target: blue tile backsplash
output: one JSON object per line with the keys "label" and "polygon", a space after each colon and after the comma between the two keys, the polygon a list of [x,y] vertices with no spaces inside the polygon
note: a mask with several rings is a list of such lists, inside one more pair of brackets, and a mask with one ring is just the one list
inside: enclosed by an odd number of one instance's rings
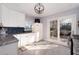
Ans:
{"label": "blue tile backsplash", "polygon": [[8,30],[5,32],[8,34],[16,34],[28,32],[31,32],[31,30],[27,31],[24,31],[24,27],[2,27]]}
{"label": "blue tile backsplash", "polygon": [[15,34],[24,33],[24,28],[22,27],[7,27],[7,32],[5,33],[10,34]]}

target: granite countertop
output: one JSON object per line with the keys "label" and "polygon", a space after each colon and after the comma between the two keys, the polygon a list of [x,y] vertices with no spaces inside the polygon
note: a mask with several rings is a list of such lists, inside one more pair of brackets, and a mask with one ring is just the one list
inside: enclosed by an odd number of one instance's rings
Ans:
{"label": "granite countertop", "polygon": [[14,43],[19,41],[12,35],[5,35],[7,36],[1,39],[1,34],[0,36],[0,46],[8,45],[9,44]]}

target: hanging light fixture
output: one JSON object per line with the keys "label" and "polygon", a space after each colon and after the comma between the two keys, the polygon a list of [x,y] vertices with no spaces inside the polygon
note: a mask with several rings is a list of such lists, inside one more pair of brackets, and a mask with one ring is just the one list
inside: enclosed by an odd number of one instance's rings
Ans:
{"label": "hanging light fixture", "polygon": [[40,3],[37,3],[34,8],[35,12],[38,14],[42,14],[44,11],[44,5]]}

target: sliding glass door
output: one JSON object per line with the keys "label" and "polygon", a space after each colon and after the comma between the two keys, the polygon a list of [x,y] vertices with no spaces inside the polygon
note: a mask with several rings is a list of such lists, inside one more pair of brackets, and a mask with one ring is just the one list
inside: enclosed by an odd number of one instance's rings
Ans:
{"label": "sliding glass door", "polygon": [[66,18],[68,19],[61,19],[60,22],[60,35],[61,41],[66,42],[68,38],[68,37],[71,33],[71,31],[72,19]]}
{"label": "sliding glass door", "polygon": [[[73,26],[76,26],[74,22],[76,22],[76,20],[74,19],[76,19],[74,15],[69,15],[71,16],[61,17],[55,20],[51,20],[50,23],[50,39],[54,40],[58,39],[57,40],[64,42],[67,42],[68,38],[73,32],[74,30],[75,32],[76,27]],[[72,33],[71,34],[71,32],[72,32]]]}

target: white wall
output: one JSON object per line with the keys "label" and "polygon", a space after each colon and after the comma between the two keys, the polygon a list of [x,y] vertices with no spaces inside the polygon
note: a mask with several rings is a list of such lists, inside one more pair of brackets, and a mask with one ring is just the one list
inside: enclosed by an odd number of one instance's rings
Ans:
{"label": "white wall", "polygon": [[48,23],[52,20],[59,20],[63,17],[73,15],[75,16],[72,16],[73,20],[74,20],[72,26],[73,24],[72,28],[72,32],[73,30],[75,34],[77,34],[79,29],[79,27],[77,30],[76,25],[76,20],[78,20],[79,18],[78,17],[79,13],[78,15],[79,11],[78,13],[79,9],[79,8],[75,8],[75,9],[70,10],[58,13],[47,17],[42,18],[41,21],[43,24],[43,37],[45,40],[50,39],[50,31],[49,33],[50,29],[50,24]]}
{"label": "white wall", "polygon": [[41,19],[41,23],[43,24],[43,39],[47,39],[47,31],[48,33],[47,28],[48,30],[47,26],[48,28],[47,24],[47,22],[48,24],[47,19]]}

